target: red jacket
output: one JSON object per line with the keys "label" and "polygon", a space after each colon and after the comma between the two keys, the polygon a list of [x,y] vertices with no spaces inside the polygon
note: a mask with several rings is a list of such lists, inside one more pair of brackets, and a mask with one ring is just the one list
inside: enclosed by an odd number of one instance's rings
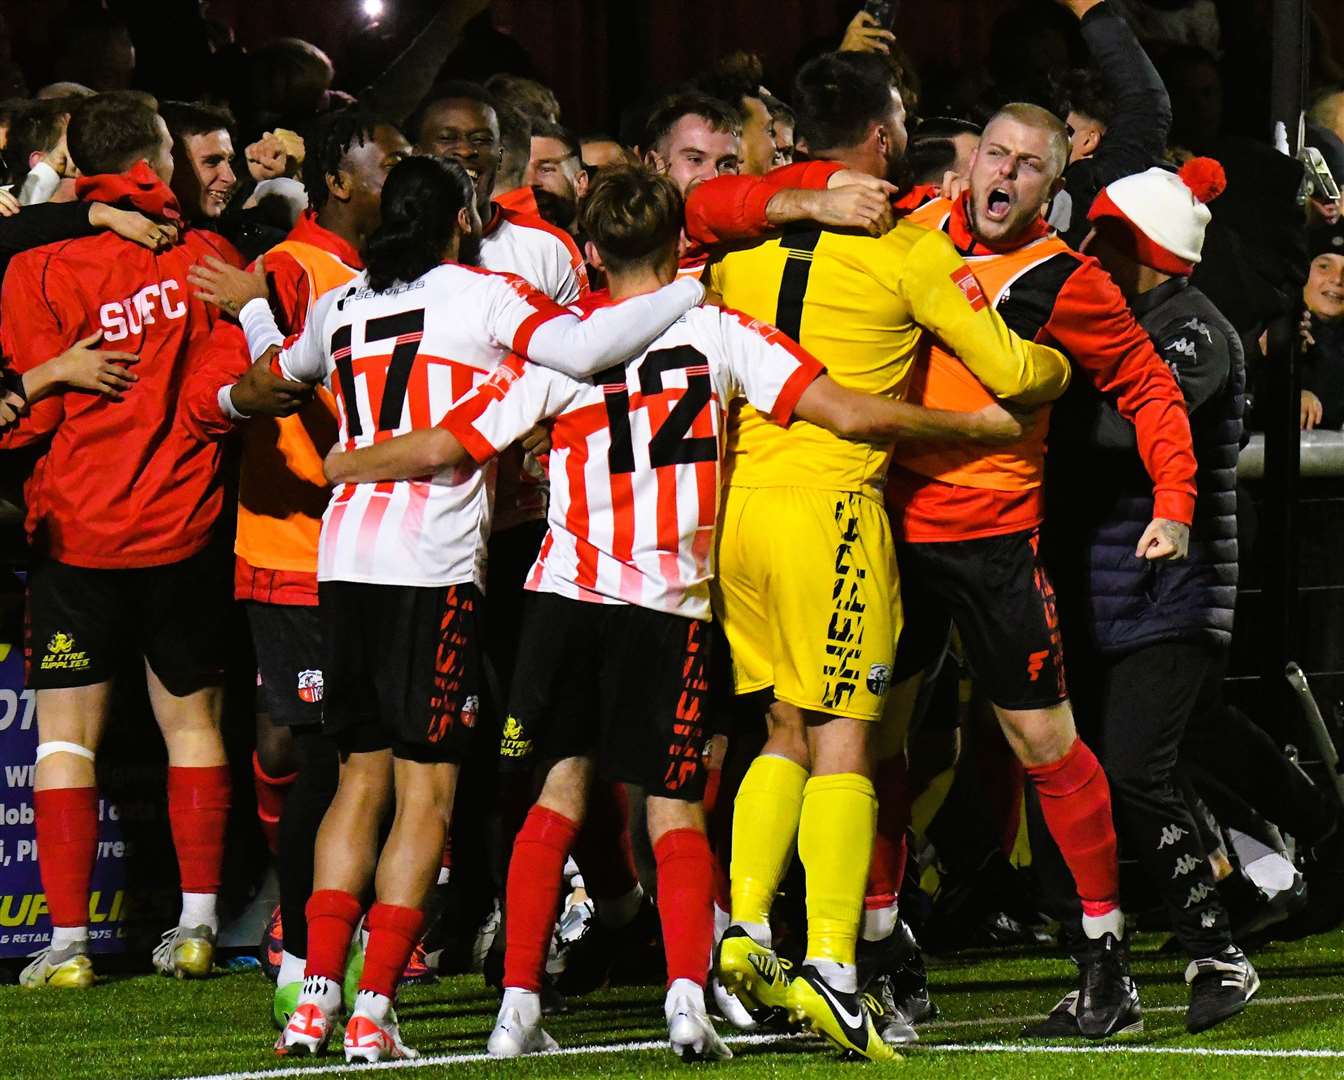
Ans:
{"label": "red jacket", "polygon": [[180,223],[181,242],[158,254],[110,233],[44,246],[14,257],[0,292],[0,346],[17,371],[28,371],[101,327],[106,348],[137,353],[137,382],[121,401],[72,390],[46,399],[0,441],[0,446],[48,444],[26,485],[27,527],[35,548],[65,563],[96,568],[146,567],[180,561],[203,549],[223,503],[218,474],[219,447],[194,438],[179,417],[179,394],[188,371],[200,357],[218,315],[191,294],[187,270],[210,253],[241,266],[236,249],[215,234],[183,228],[174,195],[143,162],[125,174],[84,177],[76,185],[80,199],[114,204]]}

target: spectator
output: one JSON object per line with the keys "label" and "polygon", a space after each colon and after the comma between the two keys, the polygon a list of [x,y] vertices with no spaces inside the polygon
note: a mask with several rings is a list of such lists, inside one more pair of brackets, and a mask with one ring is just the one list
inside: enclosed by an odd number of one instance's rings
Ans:
{"label": "spectator", "polygon": [[[1076,16],[1110,108],[1110,117],[1093,118],[1110,121],[1089,154],[1073,160],[1064,175],[1064,190],[1052,206],[1050,219],[1071,246],[1077,248],[1090,230],[1086,214],[1099,191],[1110,182],[1145,169],[1163,158],[1171,114],[1171,102],[1155,68],[1123,19],[1112,11],[1103,0],[1058,0]],[[1102,111],[1096,104],[1088,107]]]}
{"label": "spectator", "polygon": [[792,164],[795,154],[795,139],[796,117],[792,109],[781,100],[769,95],[764,100],[770,112],[774,128],[774,137],[775,151],[772,163],[774,167]]}
{"label": "spectator", "polygon": [[1210,146],[1222,131],[1224,93],[1221,76],[1216,59],[1198,46],[1181,46],[1163,53],[1159,60],[1161,78],[1170,96],[1171,108],[1171,125],[1168,142],[1178,156],[1201,152]]}
{"label": "spectator", "polygon": [[1302,429],[1325,428],[1337,430],[1344,426],[1344,224],[1338,223],[1311,230],[1309,241],[1311,260],[1308,279],[1303,289],[1305,351],[1301,362]]}
{"label": "spectator", "polygon": [[328,55],[313,44],[298,38],[276,38],[253,50],[247,58],[242,97],[245,134],[250,135],[279,126],[302,131],[312,118],[329,107],[328,96],[336,71]]}
{"label": "spectator", "polygon": [[485,89],[501,102],[518,110],[535,123],[539,121],[555,124],[560,121],[561,110],[558,100],[552,90],[535,80],[517,75],[502,73],[491,76],[485,83]]}
{"label": "spectator", "polygon": [[531,214],[538,213],[535,196],[526,180],[532,149],[533,120],[519,109],[497,101],[495,108],[500,130],[501,158],[495,181],[493,197],[503,205]]}
{"label": "spectator", "polygon": [[1070,164],[1092,156],[1098,148],[1111,120],[1112,105],[1096,72],[1089,69],[1074,69],[1059,80],[1056,112],[1065,119],[1071,145]]}
{"label": "spectator", "polygon": [[572,233],[576,231],[579,205],[587,191],[589,177],[583,167],[579,142],[572,132],[557,123],[539,122],[533,124],[531,138],[531,155],[524,177],[524,184],[552,196],[554,218],[549,214],[542,215]]}
{"label": "spectator", "polygon": [[1316,93],[1309,114],[1309,121],[1334,133],[1337,138],[1344,140],[1344,83],[1335,83],[1327,86]]}
{"label": "spectator", "polygon": [[173,189],[188,220],[198,225],[216,221],[227,207],[237,185],[237,177],[233,165],[235,158],[230,130],[234,122],[232,115],[225,109],[200,103],[164,102],[160,111],[172,134],[174,160]]}
{"label": "spectator", "polygon": [[72,202],[75,198],[75,170],[70,158],[66,141],[66,132],[71,108],[79,101],[78,97],[33,102],[19,112],[11,131],[7,156],[12,164],[14,185],[19,191],[19,201],[24,206],[49,202]]}
{"label": "spectator", "polygon": [[741,168],[741,143],[742,121],[739,113],[719,99],[701,93],[683,93],[665,100],[656,107],[649,118],[644,139],[645,163],[656,172],[668,174],[684,196],[699,182],[721,175],[738,173]]}
{"label": "spectator", "polygon": [[953,173],[964,182],[969,182],[972,160],[980,142],[982,127],[972,122],[952,117],[937,117],[921,122],[911,142],[907,156],[913,180],[917,184],[942,185],[947,174]]}
{"label": "spectator", "polygon": [[776,151],[774,122],[766,102],[769,94],[762,85],[763,67],[758,56],[744,52],[738,52],[725,57],[694,81],[695,89],[724,101],[741,112],[741,171],[751,175],[762,175],[771,169]]}
{"label": "spectator", "polygon": [[593,170],[612,165],[636,164],[635,156],[614,136],[599,132],[581,136],[580,145],[582,162],[586,169]]}

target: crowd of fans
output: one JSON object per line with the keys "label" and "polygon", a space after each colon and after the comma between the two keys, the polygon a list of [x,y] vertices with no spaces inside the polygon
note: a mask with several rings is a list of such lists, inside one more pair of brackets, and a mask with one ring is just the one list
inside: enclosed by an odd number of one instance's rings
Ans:
{"label": "crowd of fans", "polygon": [[[1139,924],[1169,929],[1186,964],[1191,1032],[1234,1017],[1260,986],[1246,949],[1331,928],[1344,918],[1344,808],[1223,693],[1239,573],[1237,455],[1284,348],[1300,350],[1302,427],[1344,426],[1344,133],[1344,83],[1313,87],[1304,164],[1264,139],[1222,139],[1214,5],[1057,0],[1058,22],[1004,26],[984,71],[923,79],[867,6],[834,44],[769,89],[759,58],[738,52],[626,109],[616,132],[572,132],[551,89],[510,72],[466,82],[444,61],[475,6],[449,3],[375,83],[355,96],[333,91],[333,64],[311,43],[285,38],[233,56],[218,95],[183,103],[130,88],[136,51],[115,19],[84,27],[97,86],[61,80],[3,105],[0,450],[23,484],[29,542],[28,683],[38,694],[35,820],[53,939],[21,975],[28,987],[93,987],[87,908],[97,837],[96,758],[127,656],[140,657],[168,757],[168,812],[181,875],[182,915],[152,956],[163,975],[205,978],[214,964],[231,774],[221,723],[230,603],[244,606],[256,661],[255,801],[281,894],[262,946],[281,1054],[322,1051],[343,1015],[346,1059],[410,1057],[393,1009],[397,986],[475,967],[503,997],[488,1051],[509,1058],[552,1048],[543,1014],[614,980],[666,981],[669,1045],[684,1058],[730,1057],[711,1016],[741,1029],[805,1025],[842,1050],[886,1060],[937,1012],[921,953],[1059,940],[1078,967],[1078,986],[1025,1036],[1107,1038],[1143,1024],[1126,942]],[[1081,35],[1090,64],[1048,63],[1050,35]],[[1121,912],[1120,857],[1139,867]]]}

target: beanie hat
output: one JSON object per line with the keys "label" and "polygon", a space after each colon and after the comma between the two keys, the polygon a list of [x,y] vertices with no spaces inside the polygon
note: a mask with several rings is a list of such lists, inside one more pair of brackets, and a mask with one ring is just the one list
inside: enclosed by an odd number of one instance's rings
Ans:
{"label": "beanie hat", "polygon": [[1142,264],[1171,275],[1189,275],[1200,261],[1206,228],[1212,216],[1205,204],[1220,195],[1227,186],[1223,167],[1212,158],[1192,158],[1176,173],[1157,167],[1115,181],[1102,190],[1091,207],[1088,218],[1096,223],[1113,222],[1126,228],[1132,240],[1131,255]]}
{"label": "beanie hat", "polygon": [[1308,256],[1312,259],[1324,254],[1344,255],[1344,219],[1331,225],[1321,225],[1308,230]]}

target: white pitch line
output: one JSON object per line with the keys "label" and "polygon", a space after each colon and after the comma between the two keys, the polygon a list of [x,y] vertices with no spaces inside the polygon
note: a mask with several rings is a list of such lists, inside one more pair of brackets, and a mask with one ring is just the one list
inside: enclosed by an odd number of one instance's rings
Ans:
{"label": "white pitch line", "polygon": [[[1148,1046],[1110,1043],[1083,1046],[1022,1043],[926,1043],[902,1047],[902,1052],[1008,1053],[1013,1054],[1132,1054],[1269,1058],[1344,1058],[1344,1050],[1219,1048]],[[375,1070],[408,1069],[498,1061],[485,1052],[446,1054],[372,1064],[334,1064],[291,1067],[280,1066],[261,1070],[212,1074],[191,1080],[265,1080],[269,1078],[335,1075]],[[648,1040],[611,1044],[564,1047],[532,1057],[589,1056],[666,1049],[666,1040]],[[945,1029],[1025,1023],[1043,1018],[1038,1015],[1005,1018],[991,1017],[951,1021],[933,1021],[919,1026],[924,1030]],[[1303,1004],[1344,1000],[1344,993],[1254,998],[1252,1006]],[[804,1038],[796,1034],[727,1035],[723,1041],[736,1046],[770,1045]],[[1144,1009],[1146,1013],[1183,1013],[1185,1006],[1155,1006]]]}

